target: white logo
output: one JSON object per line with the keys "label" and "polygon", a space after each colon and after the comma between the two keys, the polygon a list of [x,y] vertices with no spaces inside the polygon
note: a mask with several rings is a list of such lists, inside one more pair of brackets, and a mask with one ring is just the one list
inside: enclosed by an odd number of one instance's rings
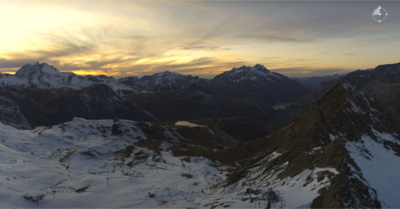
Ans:
{"label": "white logo", "polygon": [[[379,6],[375,9],[374,8],[372,15],[375,21],[376,20],[378,22],[382,22],[387,18],[388,14],[387,12],[383,7]],[[383,13],[384,15],[381,14]]]}

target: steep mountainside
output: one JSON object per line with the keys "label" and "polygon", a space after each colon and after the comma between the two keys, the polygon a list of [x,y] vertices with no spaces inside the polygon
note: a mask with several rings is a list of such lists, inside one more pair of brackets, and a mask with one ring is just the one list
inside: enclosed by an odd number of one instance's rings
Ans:
{"label": "steep mountainside", "polygon": [[35,107],[27,111],[25,115],[30,123],[34,126],[53,125],[65,122],[70,121],[75,117],[80,117],[88,119],[112,119],[116,118],[140,121],[151,121],[158,120],[149,113],[143,110],[134,104],[117,95],[110,87],[104,84],[97,84],[78,90],[73,90],[56,94],[50,94],[48,98],[46,98]]}
{"label": "steep mountainside", "polygon": [[361,71],[362,70],[351,72],[347,76],[357,87],[380,104],[385,107],[385,111],[390,112],[394,117],[398,126],[400,127],[400,66],[400,63],[392,64],[378,66],[374,69],[365,70]]}
{"label": "steep mountainside", "polygon": [[[400,107],[399,109],[400,101],[400,62],[395,64],[380,65],[373,69],[363,70],[359,70],[348,73],[345,77],[353,83],[358,88],[385,108],[385,111],[389,111],[395,118],[397,124],[400,128]],[[283,110],[279,110],[281,123],[277,122],[277,126],[281,125],[300,113],[305,108],[314,101],[326,92],[335,84],[340,80],[333,80],[326,82],[322,82],[320,88],[306,95],[302,96],[295,102],[286,106]]]}
{"label": "steep mountainside", "polygon": [[9,125],[16,128],[21,129],[31,129],[31,127],[24,115],[20,112],[20,109],[16,103],[10,99],[6,97],[0,96],[0,122],[6,125]]}
{"label": "steep mountainside", "polygon": [[311,92],[303,96],[302,96],[293,103],[285,106],[283,109],[278,109],[277,111],[279,114],[279,119],[274,125],[275,128],[278,128],[287,123],[296,116],[313,102],[315,101],[328,91],[336,84],[341,80],[331,80],[333,81],[322,82],[320,87],[318,89]]}
{"label": "steep mountainside", "polygon": [[333,80],[337,80],[345,76],[343,75],[336,74],[332,75],[321,76],[307,77],[295,77],[289,78],[301,84],[307,88],[311,90],[315,90],[319,88],[322,82],[325,82]]}
{"label": "steep mountainside", "polygon": [[283,199],[284,208],[308,207],[315,208],[377,208],[400,207],[400,200],[396,197],[398,188],[400,169],[396,165],[400,160],[400,148],[399,131],[393,118],[389,112],[385,112],[383,107],[360,90],[348,79],[344,79],[335,85],[306,108],[283,128],[274,132],[266,137],[239,144],[215,153],[216,159],[220,162],[227,165],[240,165],[229,172],[226,180],[217,183],[210,187],[207,194],[179,200],[157,206],[167,208],[238,207],[254,207],[254,204],[245,193],[246,189],[252,188],[252,198],[255,203],[266,200],[263,196],[268,189],[273,189]]}
{"label": "steep mountainside", "polygon": [[384,109],[345,79],[339,83],[307,108],[284,128],[265,138],[251,141],[244,147],[238,147],[229,151],[235,154],[237,160],[250,157],[254,160],[247,166],[228,177],[229,189],[233,192],[245,189],[246,178],[254,181],[254,188],[273,188],[282,191],[287,207],[309,206],[314,208],[329,207],[371,207],[375,208],[384,207],[398,207],[400,203],[393,193],[397,188],[396,183],[400,182],[398,175],[400,169],[392,166],[399,162],[400,148],[398,130],[390,114],[382,114]]}

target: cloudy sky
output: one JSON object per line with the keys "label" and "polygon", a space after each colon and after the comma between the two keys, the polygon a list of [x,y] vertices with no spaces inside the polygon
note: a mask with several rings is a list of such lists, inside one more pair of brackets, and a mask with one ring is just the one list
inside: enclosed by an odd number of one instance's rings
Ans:
{"label": "cloudy sky", "polygon": [[[27,63],[47,62],[61,71],[71,71],[77,74],[102,74],[118,77],[147,75],[168,70],[184,74],[198,75],[202,77],[211,78],[224,71],[244,65],[262,64],[270,70],[278,72],[290,77],[326,75],[376,67],[377,65],[400,62],[400,1],[222,1],[162,1],[100,0],[67,1],[33,0],[28,1],[16,0],[0,0],[0,72],[14,72]],[[390,13],[385,21],[378,23],[372,17],[373,10],[380,5]]]}

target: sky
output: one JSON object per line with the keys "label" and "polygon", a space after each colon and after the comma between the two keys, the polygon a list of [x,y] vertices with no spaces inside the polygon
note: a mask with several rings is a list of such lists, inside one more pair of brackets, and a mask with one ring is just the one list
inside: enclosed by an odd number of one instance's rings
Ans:
{"label": "sky", "polygon": [[[90,0],[61,0],[57,1],[45,0],[0,0],[0,73],[14,73],[26,63],[47,62],[61,71],[72,72],[81,75],[97,75],[102,74],[115,77],[137,76],[150,75],[158,72],[169,71],[208,78],[242,65],[251,66],[261,64],[270,70],[291,77],[300,77],[342,74],[359,69],[373,68],[379,65],[400,62],[399,52],[400,48],[400,1],[230,1],[226,0],[210,1],[190,0],[186,1]],[[379,23],[373,19],[372,11],[380,5],[389,13],[385,21]]]}

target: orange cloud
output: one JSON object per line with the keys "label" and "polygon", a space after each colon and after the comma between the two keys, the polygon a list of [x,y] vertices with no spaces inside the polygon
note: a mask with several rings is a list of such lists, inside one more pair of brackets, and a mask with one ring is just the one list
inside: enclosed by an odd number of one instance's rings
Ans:
{"label": "orange cloud", "polygon": [[111,73],[100,70],[75,70],[73,71],[63,71],[66,72],[72,72],[77,75],[83,75],[81,76],[90,75],[96,76],[99,75],[114,76],[118,76],[119,74],[119,72],[111,72]]}

